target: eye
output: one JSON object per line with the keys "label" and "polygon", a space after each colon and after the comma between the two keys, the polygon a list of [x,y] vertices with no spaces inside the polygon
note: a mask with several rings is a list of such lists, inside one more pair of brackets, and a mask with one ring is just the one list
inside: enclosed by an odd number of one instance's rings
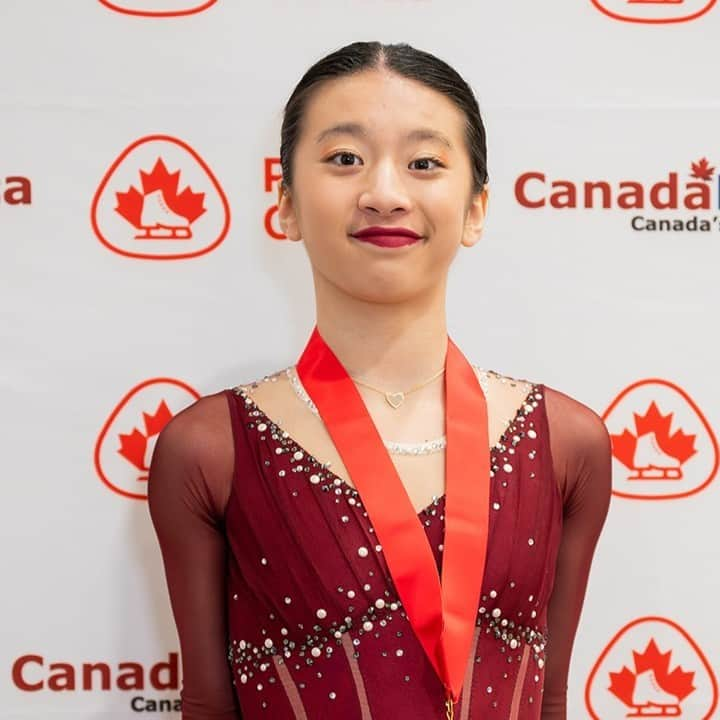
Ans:
{"label": "eye", "polygon": [[[437,158],[433,157],[422,157],[424,158],[419,158],[411,162],[419,162],[426,162],[428,161],[432,163],[436,163],[436,165],[440,167],[444,167],[443,163]],[[431,170],[435,168],[420,168],[418,169]]]}
{"label": "eye", "polygon": [[345,166],[351,166],[355,163],[350,163],[342,162],[338,163],[332,162],[335,158],[341,157],[346,158],[351,157],[360,158],[355,154],[348,151],[340,151],[327,158],[326,162],[331,162],[333,164]]}
{"label": "eye", "polygon": [[[325,161],[335,165],[352,167],[355,163],[351,162],[335,162],[336,158],[341,158],[345,159],[350,158],[356,158],[360,159],[359,156],[352,152],[348,151],[339,151],[328,157]],[[410,163],[434,163],[439,167],[445,167],[438,157],[428,156],[427,157],[419,158]],[[431,167],[417,168],[426,171],[436,169]]]}

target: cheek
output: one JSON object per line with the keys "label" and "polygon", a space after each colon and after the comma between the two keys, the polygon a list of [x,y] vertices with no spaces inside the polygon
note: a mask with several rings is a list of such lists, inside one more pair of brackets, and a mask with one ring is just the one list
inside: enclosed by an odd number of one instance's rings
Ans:
{"label": "cheek", "polygon": [[462,216],[467,200],[468,193],[462,178],[447,177],[444,182],[429,183],[419,189],[418,196],[427,212],[435,216],[444,218]]}
{"label": "cheek", "polygon": [[320,239],[331,237],[337,239],[339,233],[343,237],[352,220],[355,206],[353,199],[347,191],[331,183],[314,183],[304,194],[300,214],[304,228],[315,235]]}
{"label": "cheek", "polygon": [[462,228],[464,216],[464,206],[460,195],[450,196],[444,194],[435,199],[430,206],[430,216],[436,233],[442,240],[448,240],[458,235]]}

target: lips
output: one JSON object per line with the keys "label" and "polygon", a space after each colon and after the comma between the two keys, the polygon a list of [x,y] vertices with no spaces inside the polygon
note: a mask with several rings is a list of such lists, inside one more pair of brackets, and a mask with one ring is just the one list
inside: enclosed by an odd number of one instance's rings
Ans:
{"label": "lips", "polygon": [[372,226],[361,230],[352,234],[353,237],[377,245],[385,247],[398,247],[411,244],[418,240],[423,236],[408,228],[393,226],[382,227],[380,226]]}

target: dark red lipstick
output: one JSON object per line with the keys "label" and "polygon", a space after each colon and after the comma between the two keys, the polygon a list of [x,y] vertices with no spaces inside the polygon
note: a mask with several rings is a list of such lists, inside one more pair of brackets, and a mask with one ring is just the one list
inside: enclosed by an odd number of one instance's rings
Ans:
{"label": "dark red lipstick", "polygon": [[399,247],[415,243],[423,237],[409,228],[394,226],[370,226],[351,234],[352,236],[363,241],[384,247]]}

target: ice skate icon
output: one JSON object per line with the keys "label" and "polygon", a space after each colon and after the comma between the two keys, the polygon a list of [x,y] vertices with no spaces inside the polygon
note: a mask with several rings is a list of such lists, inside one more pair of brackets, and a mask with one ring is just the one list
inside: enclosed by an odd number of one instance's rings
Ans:
{"label": "ice skate icon", "polygon": [[682,478],[681,462],[679,458],[666,454],[659,446],[654,432],[638,436],[633,462],[634,474],[628,475],[627,480],[677,480]]}
{"label": "ice skate icon", "polygon": [[655,717],[677,717],[681,715],[681,710],[677,697],[664,691],[657,683],[654,670],[650,669],[639,674],[636,677],[632,700],[633,712],[627,713],[626,717],[640,717],[644,718]]}
{"label": "ice skate icon", "polygon": [[143,199],[140,223],[142,232],[136,235],[135,239],[186,239],[191,237],[190,223],[188,219],[172,211],[168,206],[161,188],[144,195]]}

